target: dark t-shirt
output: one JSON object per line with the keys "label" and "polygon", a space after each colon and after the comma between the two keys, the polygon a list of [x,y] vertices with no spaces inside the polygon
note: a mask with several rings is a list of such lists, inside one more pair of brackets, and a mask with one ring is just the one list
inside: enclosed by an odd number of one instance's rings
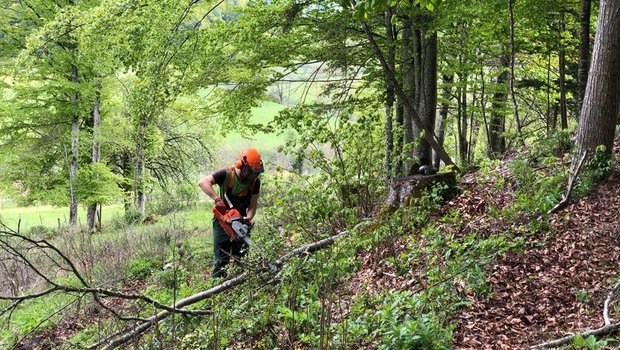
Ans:
{"label": "dark t-shirt", "polygon": [[247,209],[249,206],[252,195],[258,195],[260,191],[260,180],[258,177],[255,181],[251,191],[247,191],[248,193],[244,195],[238,195],[250,186],[249,182],[241,182],[233,168],[233,184],[232,188],[229,188],[229,183],[227,178],[229,173],[229,168],[224,168],[213,173],[212,175],[216,184],[218,184],[220,188],[220,196],[229,209],[234,208],[238,210],[243,217],[247,214]]}

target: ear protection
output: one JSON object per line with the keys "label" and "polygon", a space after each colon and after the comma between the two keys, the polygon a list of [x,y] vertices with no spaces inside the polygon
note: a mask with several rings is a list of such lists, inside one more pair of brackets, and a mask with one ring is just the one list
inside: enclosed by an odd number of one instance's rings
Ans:
{"label": "ear protection", "polygon": [[244,165],[243,164],[246,160],[246,155],[245,157],[244,155],[242,160],[241,157],[235,162],[235,167],[238,169],[242,169],[240,168]]}

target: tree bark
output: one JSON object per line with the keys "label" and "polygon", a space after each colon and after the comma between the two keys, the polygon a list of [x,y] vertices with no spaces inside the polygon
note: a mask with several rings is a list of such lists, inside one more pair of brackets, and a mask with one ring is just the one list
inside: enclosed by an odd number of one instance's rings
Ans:
{"label": "tree bark", "polygon": [[[95,100],[93,110],[93,139],[92,160],[92,164],[97,164],[100,160],[100,124],[101,120],[100,109],[100,95],[99,84],[97,84],[96,89],[95,96]],[[87,228],[88,232],[92,233],[96,231],[97,215],[98,209],[98,203],[93,203],[88,207],[87,214]]]}
{"label": "tree bark", "polygon": [[[419,92],[420,94],[420,112],[425,129],[434,130],[435,126],[437,98],[437,32],[428,33],[425,29],[420,35],[422,54],[420,62],[422,64],[421,71],[421,80]],[[432,149],[426,140],[421,139],[418,145],[414,151],[414,157],[418,160],[420,165],[431,165],[432,157]]]}
{"label": "tree bark", "polygon": [[573,156],[573,164],[577,161],[575,155],[587,152],[591,156],[599,145],[604,145],[608,154],[612,151],[615,132],[616,120],[620,105],[620,72],[618,68],[620,64],[620,1],[614,0],[602,0],[601,4],[590,69],[587,83],[576,141],[577,149]]}
{"label": "tree bark", "polygon": [[399,177],[403,175],[403,164],[401,155],[403,152],[403,142],[404,144],[403,131],[404,109],[401,97],[396,98],[396,106],[395,111],[396,117],[395,121],[396,123],[395,144],[394,148],[396,154],[400,155],[395,157],[394,172],[394,177]]}
{"label": "tree bark", "polygon": [[559,75],[560,109],[561,127],[563,130],[568,128],[567,105],[566,96],[565,77],[566,65],[565,50],[564,45],[562,41],[562,36],[565,29],[564,18],[564,11],[561,14],[560,22],[558,30],[558,47],[559,63],[558,61],[559,69]]}
{"label": "tree bark", "polygon": [[511,51],[510,56],[510,81],[509,79],[510,86],[511,98],[513,107],[513,111],[515,120],[515,126],[517,134],[518,141],[523,147],[525,144],[522,133],[522,128],[520,119],[519,114],[518,105],[516,99],[516,95],[514,83],[515,78],[514,74],[515,70],[516,53],[514,37],[515,39],[515,29],[514,10],[513,6],[514,4],[514,0],[508,0],[509,11],[510,33],[510,47]]}
{"label": "tree bark", "polygon": [[509,58],[505,55],[500,56],[500,72],[497,77],[495,91],[493,94],[493,100],[491,108],[491,112],[489,126],[489,134],[490,154],[488,155],[490,159],[500,159],[506,151],[505,126],[505,119],[508,94],[506,85],[509,78]]}
{"label": "tree bark", "polygon": [[[415,94],[415,73],[413,49],[413,30],[410,18],[403,19],[402,50],[402,87],[404,94],[413,101],[417,109]],[[409,175],[412,164],[410,160],[414,138],[414,127],[411,114],[414,112],[406,108],[403,111],[403,116],[404,138],[403,142],[404,168],[405,175]]]}
{"label": "tree bark", "polygon": [[138,126],[138,130],[136,144],[136,154],[134,182],[135,205],[137,210],[144,216],[145,214],[145,196],[144,189],[145,183],[144,179],[145,175],[145,147],[146,135],[148,124],[148,116],[144,114],[141,114]]}
{"label": "tree bark", "polygon": [[71,104],[73,108],[72,114],[71,131],[71,157],[69,167],[70,197],[70,207],[69,224],[74,227],[78,222],[78,206],[79,202],[75,190],[75,184],[79,163],[78,165],[79,151],[79,130],[80,126],[79,122],[78,101],[79,95],[77,85],[79,80],[78,71],[78,67],[72,64],[72,75],[70,80],[74,85],[75,92],[71,96]]}
{"label": "tree bark", "polygon": [[466,73],[461,73],[459,76],[458,101],[458,111],[457,115],[458,125],[459,150],[460,164],[463,166],[467,164],[468,145],[469,145],[467,138],[468,125],[467,104],[467,92],[468,82]]}
{"label": "tree bark", "polygon": [[[442,81],[443,85],[442,90],[443,99],[439,113],[439,119],[438,117],[435,124],[435,128],[437,135],[438,140],[441,145],[443,145],[445,136],[446,122],[449,110],[451,95],[451,85],[453,81],[453,76],[449,75],[442,75]],[[440,160],[438,156],[437,152],[433,151],[433,167],[438,170],[440,166]]]}
{"label": "tree bark", "polygon": [[578,93],[577,113],[578,118],[580,113],[587,83],[589,63],[590,61],[590,27],[591,5],[591,0],[581,0],[580,25],[579,63],[578,70]]}
{"label": "tree bark", "polygon": [[[386,117],[385,128],[386,140],[385,163],[385,179],[388,180],[392,177],[392,154],[394,149],[393,130],[393,120],[395,97],[394,87],[392,83],[388,78],[385,82],[386,88],[385,111]],[[385,13],[385,21],[387,44],[387,51],[386,60],[392,71],[395,71],[395,51],[396,39],[394,35],[395,32],[391,21],[393,14],[393,7],[388,7]]]}

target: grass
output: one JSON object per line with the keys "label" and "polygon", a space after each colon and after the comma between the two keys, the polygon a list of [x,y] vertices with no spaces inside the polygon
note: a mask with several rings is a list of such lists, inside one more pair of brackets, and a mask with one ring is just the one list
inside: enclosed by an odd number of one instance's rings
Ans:
{"label": "grass", "polygon": [[[267,151],[275,151],[277,147],[282,141],[282,137],[274,133],[270,133],[258,132],[254,135],[250,136],[245,136],[238,133],[233,130],[230,134],[224,137],[222,149],[235,149],[242,147],[254,146],[260,150]],[[267,101],[260,107],[253,109],[252,123],[266,125],[273,120],[278,113],[287,106],[275,102]]]}
{"label": "grass", "polygon": [[[0,209],[0,219],[4,224],[13,229],[17,229],[19,224],[20,231],[26,231],[35,226],[42,226],[54,228],[59,226],[64,226],[68,225],[69,207],[37,206],[32,207],[13,207]],[[123,209],[121,204],[104,207],[102,211],[102,223],[107,223],[114,217],[122,213]],[[86,208],[80,207],[78,210],[78,221],[80,225],[86,225]]]}

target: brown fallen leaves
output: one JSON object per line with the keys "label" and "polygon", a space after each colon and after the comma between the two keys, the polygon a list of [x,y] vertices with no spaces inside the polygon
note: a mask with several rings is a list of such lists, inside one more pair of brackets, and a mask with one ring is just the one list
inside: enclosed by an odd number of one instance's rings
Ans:
{"label": "brown fallen leaves", "polygon": [[[620,262],[620,174],[617,168],[606,181],[602,183],[590,194],[549,219],[550,231],[530,238],[525,251],[504,253],[488,271],[489,280],[493,291],[487,301],[470,298],[472,304],[462,310],[453,320],[457,326],[453,345],[455,349],[526,349],[532,345],[572,333],[599,327],[603,324],[602,310],[606,296],[615,283]],[[488,211],[491,206],[499,210],[513,201],[513,194],[509,189],[495,190],[489,185],[494,179],[483,181],[464,178],[462,194],[445,205],[434,221],[453,210],[460,213],[460,225],[442,225],[445,234],[459,236],[474,232],[486,237],[496,235],[509,229],[503,219],[490,217]],[[349,296],[365,293],[377,294],[399,289],[415,289],[422,278],[421,271],[413,269],[404,275],[397,274],[393,266],[385,263],[383,257],[399,255],[412,243],[405,237],[360,255],[362,267],[350,282]],[[620,320],[620,316],[611,307],[612,322]],[[620,138],[614,147],[617,154],[620,149]],[[459,289],[459,281],[454,281],[455,288]]]}

